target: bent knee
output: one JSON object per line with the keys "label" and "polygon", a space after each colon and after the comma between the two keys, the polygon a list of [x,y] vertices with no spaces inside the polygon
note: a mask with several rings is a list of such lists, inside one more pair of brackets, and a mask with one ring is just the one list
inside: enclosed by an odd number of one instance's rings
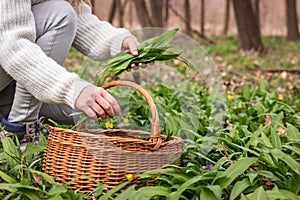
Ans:
{"label": "bent knee", "polygon": [[[47,1],[39,3],[33,6],[32,9],[34,16],[37,21],[42,20],[46,22],[51,21],[51,23],[44,25],[46,26],[48,30],[59,27],[60,28],[67,28],[69,32],[71,29],[75,30],[76,28],[77,20],[77,16],[75,11],[71,4],[64,0],[50,0],[52,1]],[[46,19],[48,20],[43,20]]]}
{"label": "bent knee", "polygon": [[73,7],[66,1],[54,1],[52,2],[56,2],[55,11],[60,17],[61,21],[60,21],[62,25],[67,26],[71,29],[76,29],[77,20],[77,16],[75,11]]}

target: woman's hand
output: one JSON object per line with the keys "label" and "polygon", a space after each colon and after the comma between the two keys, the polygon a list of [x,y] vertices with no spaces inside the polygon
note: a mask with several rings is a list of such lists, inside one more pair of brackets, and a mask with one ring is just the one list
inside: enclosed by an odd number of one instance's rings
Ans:
{"label": "woman's hand", "polygon": [[138,54],[138,46],[139,44],[136,38],[132,36],[129,36],[125,38],[122,43],[121,50],[122,51],[124,51],[129,50],[130,54],[134,55],[132,56],[137,56]]}
{"label": "woman's hand", "polygon": [[113,117],[116,115],[121,115],[121,109],[118,103],[115,99],[115,98],[102,88],[101,87],[97,87],[93,85],[92,85],[85,87],[81,92],[76,100],[75,105],[75,107],[79,109],[85,113],[89,118],[96,119],[97,117],[101,117],[103,119],[107,117],[107,114],[109,117]]}
{"label": "woman's hand", "polygon": [[[139,44],[136,38],[132,36],[129,36],[124,39],[122,44],[121,51],[125,51],[128,50],[130,54],[134,55],[132,56],[137,56],[138,54],[138,46]],[[147,65],[147,63],[140,63],[136,64],[131,64],[131,65],[127,70],[127,71],[131,71],[131,69],[137,70],[140,67],[146,67]],[[152,64],[151,62],[150,64]]]}

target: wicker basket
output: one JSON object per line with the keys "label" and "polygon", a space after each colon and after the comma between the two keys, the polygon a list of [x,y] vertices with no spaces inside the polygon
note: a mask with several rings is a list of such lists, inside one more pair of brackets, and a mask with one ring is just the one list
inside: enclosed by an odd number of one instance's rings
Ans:
{"label": "wicker basket", "polygon": [[[43,171],[51,176],[55,177],[56,181],[64,184],[68,182],[73,181],[70,186],[71,189],[79,189],[80,192],[92,192],[98,185],[97,181],[105,184],[108,188],[112,188],[126,179],[126,174],[135,174],[162,167],[173,162],[180,157],[182,150],[182,139],[178,137],[171,137],[169,141],[164,141],[165,137],[160,134],[159,129],[159,119],[155,105],[150,95],[140,86],[134,83],[126,81],[115,81],[102,86],[106,89],[115,86],[126,86],[131,87],[139,91],[146,99],[150,107],[152,118],[151,133],[138,130],[115,129],[107,130],[94,130],[74,131],[74,130],[51,127],[46,146],[43,163]],[[93,180],[84,176],[92,177]]]}

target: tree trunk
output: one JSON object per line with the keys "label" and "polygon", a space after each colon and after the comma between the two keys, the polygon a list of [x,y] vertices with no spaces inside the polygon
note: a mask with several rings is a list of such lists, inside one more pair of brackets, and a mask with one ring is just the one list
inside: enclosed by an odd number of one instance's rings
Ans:
{"label": "tree trunk", "polygon": [[200,32],[203,36],[205,32],[205,0],[200,0],[201,7],[201,11],[200,16],[201,17],[200,22]]}
{"label": "tree trunk", "polygon": [[260,38],[260,34],[258,25],[254,15],[250,0],[233,0],[234,11],[238,30],[238,35],[239,39],[240,47],[243,50],[255,50],[259,51],[263,50],[263,46]]}
{"label": "tree trunk", "polygon": [[111,8],[108,21],[109,21],[111,24],[113,20],[116,12],[117,6],[117,0],[114,0]]}
{"label": "tree trunk", "polygon": [[150,3],[152,16],[153,26],[158,27],[163,27],[163,13],[162,15],[163,8],[162,10],[163,6],[163,0],[151,0]]}
{"label": "tree trunk", "polygon": [[137,11],[138,18],[140,22],[140,24],[144,27],[149,27],[153,26],[149,16],[149,14],[145,3],[144,0],[135,0],[135,3]]}
{"label": "tree trunk", "polygon": [[190,8],[190,4],[189,0],[185,0],[185,24],[186,32],[189,36],[192,32],[191,25],[191,21]]}
{"label": "tree trunk", "polygon": [[224,25],[223,34],[225,34],[225,36],[228,32],[229,25],[230,15],[230,0],[226,0],[225,11]]}
{"label": "tree trunk", "polygon": [[169,14],[169,0],[166,0],[165,3],[165,19],[164,24],[167,25],[168,24]]}
{"label": "tree trunk", "polygon": [[259,4],[259,0],[251,0],[252,7],[255,18],[256,21],[258,25],[259,31],[260,33],[260,13]]}
{"label": "tree trunk", "polygon": [[287,40],[293,41],[294,40],[298,40],[299,38],[298,20],[297,16],[296,5],[296,0],[286,0],[286,13],[287,31]]}
{"label": "tree trunk", "polygon": [[124,26],[123,17],[123,8],[121,0],[116,0],[118,9],[118,16],[119,26],[122,27]]}

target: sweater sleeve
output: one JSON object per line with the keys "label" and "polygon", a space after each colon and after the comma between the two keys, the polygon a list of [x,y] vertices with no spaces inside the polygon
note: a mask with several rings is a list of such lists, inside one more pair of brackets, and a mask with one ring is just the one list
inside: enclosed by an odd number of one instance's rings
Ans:
{"label": "sweater sleeve", "polygon": [[35,24],[33,15],[31,11],[31,0],[0,0],[0,65],[10,76],[22,85],[34,96],[43,102],[61,104],[66,104],[74,108],[75,101],[81,90],[89,84],[79,78],[79,76],[74,73],[69,72],[50,58],[41,50],[39,46],[34,43],[36,39]]}
{"label": "sweater sleeve", "polygon": [[119,52],[120,52],[123,39],[126,37],[131,36],[131,34],[127,29],[121,28],[117,28],[113,26],[109,23],[104,21],[100,21],[96,16],[92,14],[91,9],[88,5],[83,2],[79,6],[77,10],[77,31],[73,45],[78,50],[92,59],[97,60],[101,60],[109,57],[114,55]]}

